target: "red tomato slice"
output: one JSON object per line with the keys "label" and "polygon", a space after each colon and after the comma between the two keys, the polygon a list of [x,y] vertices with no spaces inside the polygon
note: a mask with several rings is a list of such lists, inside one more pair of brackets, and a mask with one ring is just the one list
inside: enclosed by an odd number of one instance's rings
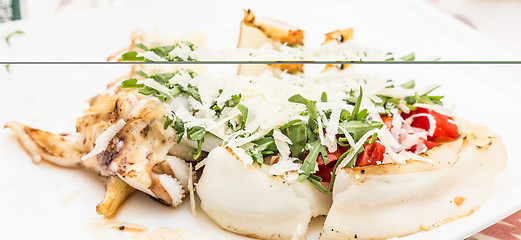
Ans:
{"label": "red tomato slice", "polygon": [[322,178],[322,182],[330,182],[332,173],[333,170],[337,160],[348,148],[337,145],[337,151],[336,151],[332,153],[328,151],[327,155],[329,162],[326,164],[324,164],[324,160],[321,155],[320,153],[317,158],[317,162],[319,169],[315,174],[314,172],[315,175],[320,177]]}
{"label": "red tomato slice", "polygon": [[[439,145],[438,143],[421,138],[420,137],[420,142],[424,143],[428,150]],[[416,150],[416,146],[414,146],[406,150],[409,151],[414,153]]]}
{"label": "red tomato slice", "polygon": [[[432,141],[447,141],[454,140],[459,134],[458,130],[457,125],[451,122],[451,121],[455,120],[453,118],[439,113],[433,110],[425,108],[419,107],[414,111],[412,111],[408,114],[402,112],[401,114],[402,118],[406,119],[414,114],[424,113],[429,114],[434,117],[436,123],[435,130],[433,136],[429,136],[427,140]],[[430,124],[428,118],[424,116],[420,116],[413,119],[411,126],[419,128],[426,130],[429,130]]]}
{"label": "red tomato slice", "polygon": [[381,118],[383,122],[389,131],[390,129],[391,131],[392,126],[392,122],[393,118],[391,117],[385,116],[381,116]]}
{"label": "red tomato slice", "polygon": [[382,163],[384,156],[385,151],[385,147],[381,144],[375,141],[373,143],[369,144],[364,144],[364,152],[363,152],[358,156],[356,164],[356,167],[360,167],[374,165],[381,163]]}

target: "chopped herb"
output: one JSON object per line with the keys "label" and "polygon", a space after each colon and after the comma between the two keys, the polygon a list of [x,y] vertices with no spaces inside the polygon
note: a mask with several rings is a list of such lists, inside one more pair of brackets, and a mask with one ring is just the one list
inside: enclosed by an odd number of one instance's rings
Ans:
{"label": "chopped herb", "polygon": [[406,61],[414,61],[415,59],[415,54],[413,53],[411,53],[407,55],[400,58],[401,60]]}
{"label": "chopped herb", "polygon": [[321,98],[321,102],[327,102],[328,97],[327,99],[327,93],[326,92],[322,92]]}
{"label": "chopped herb", "polygon": [[122,82],[121,84],[121,88],[143,88],[144,86],[144,84],[137,84],[137,79],[133,78],[134,79],[129,79]]}
{"label": "chopped herb", "polygon": [[5,36],[4,39],[7,45],[10,46],[10,41],[13,36],[18,35],[23,35],[24,33],[23,31],[17,30],[15,31],[14,31]]}
{"label": "chopped herb", "polygon": [[164,116],[166,119],[164,123],[164,130],[166,130],[173,122],[175,120],[168,115],[164,115]]}
{"label": "chopped herb", "polygon": [[248,108],[245,106],[241,104],[238,104],[237,107],[241,113],[242,115],[242,119],[240,129],[244,129],[245,127],[248,114]]}
{"label": "chopped herb", "polygon": [[188,73],[192,78],[196,76],[196,73],[189,69],[181,69],[173,73],[160,73],[150,76],[145,73],[141,71],[137,71],[136,74],[145,77],[150,78],[169,89],[170,90],[169,94],[164,93],[153,88],[142,84],[137,84],[137,80],[135,78],[126,80],[122,82],[121,87],[124,88],[141,88],[137,91],[141,94],[146,95],[154,95],[160,100],[164,102],[170,97],[173,97],[181,93],[185,93],[189,95],[201,103],[201,98],[197,87],[189,84],[186,88],[177,83],[172,84],[168,81],[175,76],[183,73],[180,72]]}
{"label": "chopped herb", "polygon": [[[170,56],[170,52],[176,48],[183,46],[188,46],[192,52],[198,47],[190,42],[183,41],[177,43],[174,45],[157,46],[152,48],[150,48],[141,43],[135,44],[136,47],[143,50],[153,52],[160,57],[168,61],[173,62],[180,61],[186,61],[179,56]],[[121,61],[126,61],[153,61],[144,57],[137,57],[137,52],[133,51],[123,53]],[[190,56],[185,60],[187,61],[198,61]]]}
{"label": "chopped herb", "polygon": [[252,142],[255,146],[249,149],[248,148],[247,154],[251,156],[254,161],[260,166],[258,167],[262,166],[263,160],[265,156],[272,155],[278,151],[275,144],[273,137],[263,137]]}
{"label": "chopped herb", "polygon": [[177,141],[177,143],[180,143],[185,132],[184,122],[182,120],[178,119],[177,118],[174,122],[173,128],[178,136]]}
{"label": "chopped herb", "polygon": [[[234,107],[238,105],[242,97],[241,93],[236,95],[232,95],[230,99],[227,100],[224,104],[222,108],[218,106],[216,101],[215,100],[210,108],[214,110],[217,117],[221,117],[220,116],[225,107]],[[222,92],[222,89],[219,90],[219,96]]]}
{"label": "chopped herb", "polygon": [[181,87],[181,91],[187,93],[191,96],[196,100],[201,103],[202,103],[200,95],[198,91],[198,88],[190,84],[189,83],[186,90],[182,88]]}
{"label": "chopped herb", "polygon": [[242,97],[241,93],[236,95],[232,95],[230,99],[225,102],[225,106],[230,107],[234,107],[238,105]]}
{"label": "chopped herb", "polygon": [[204,135],[206,134],[206,130],[202,127],[198,126],[194,126],[194,127],[189,128],[186,130],[187,138],[188,140],[197,141],[198,146],[196,151],[194,152],[190,152],[194,159],[198,159],[202,151],[202,144],[204,141]]}

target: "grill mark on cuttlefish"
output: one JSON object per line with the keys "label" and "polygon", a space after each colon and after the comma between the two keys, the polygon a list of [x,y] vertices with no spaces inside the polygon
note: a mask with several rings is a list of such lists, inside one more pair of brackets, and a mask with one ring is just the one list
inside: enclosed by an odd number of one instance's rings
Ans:
{"label": "grill mark on cuttlefish", "polygon": [[[100,163],[104,166],[108,167],[112,162],[112,161],[120,156],[121,152],[121,149],[124,149],[125,142],[124,140],[124,136],[120,136],[120,137],[116,136],[110,141],[108,146],[105,151],[103,151],[100,155]],[[122,147],[118,146],[120,143],[124,143]]]}

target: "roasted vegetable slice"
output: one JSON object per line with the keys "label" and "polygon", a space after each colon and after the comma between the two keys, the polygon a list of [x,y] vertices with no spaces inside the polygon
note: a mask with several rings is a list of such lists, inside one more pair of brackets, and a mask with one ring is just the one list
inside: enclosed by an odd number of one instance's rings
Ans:
{"label": "roasted vegetable slice", "polygon": [[[285,44],[289,46],[303,46],[304,33],[302,30],[279,21],[270,18],[256,17],[250,9],[244,11],[245,15],[241,23],[238,48],[249,48],[256,49],[268,43],[273,44],[275,48],[281,45]],[[240,65],[239,68],[238,75],[257,75],[267,70],[271,69],[269,66],[292,73],[303,72],[303,64],[277,64],[267,65],[255,64],[253,65]],[[264,59],[273,61],[274,59]]]}

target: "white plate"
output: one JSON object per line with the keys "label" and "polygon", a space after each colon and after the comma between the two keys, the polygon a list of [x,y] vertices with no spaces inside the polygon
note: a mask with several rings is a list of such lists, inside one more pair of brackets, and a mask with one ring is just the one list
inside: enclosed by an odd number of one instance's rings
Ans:
{"label": "white plate", "polygon": [[[157,26],[163,34],[182,38],[182,33],[196,30],[208,33],[207,44],[212,48],[233,48],[235,44],[243,7],[252,7],[258,15],[270,16],[300,27],[306,30],[310,45],[320,43],[323,33],[345,27],[355,27],[355,39],[358,44],[406,54],[414,50],[420,58],[440,56],[447,60],[509,60],[509,56],[464,25],[420,3],[405,1],[371,1],[335,2],[328,5],[315,6],[310,2],[276,2],[269,4],[257,4],[253,2],[237,2],[225,4],[216,1],[211,3],[200,2],[166,3],[163,7],[145,6],[137,9],[132,7],[99,9],[73,15],[64,15],[37,21],[22,21],[0,25],[0,36],[15,30],[23,30],[26,34],[12,38],[12,48],[0,44],[0,61],[104,61],[107,55],[126,45],[131,31],[136,28],[153,29]],[[456,114],[489,127],[503,137],[509,156],[508,168],[499,175],[489,200],[477,211],[468,217],[457,220],[430,231],[411,235],[403,239],[461,239],[479,231],[521,208],[521,162],[518,141],[521,110],[516,104],[520,86],[512,79],[505,79],[497,69],[489,65],[357,65],[360,71],[400,81],[416,79],[420,85],[436,82],[444,84],[440,92],[446,95],[446,103],[454,105]],[[95,207],[103,197],[105,188],[97,177],[84,171],[66,169],[46,164],[34,165],[9,130],[0,130],[0,190],[2,194],[0,201],[0,239],[33,239],[38,237],[58,239],[102,239],[127,238],[134,234],[112,230],[99,222],[101,217],[96,214]],[[56,132],[74,132],[75,120],[87,106],[85,101],[103,90],[106,83],[128,71],[128,66],[100,65],[12,65],[10,76],[0,69],[0,81],[3,90],[0,96],[0,125],[9,120],[16,120],[35,127]],[[221,230],[199,209],[197,217],[189,215],[187,203],[175,210],[159,204],[143,194],[134,194],[121,209],[117,220],[141,225],[154,229],[164,226],[186,229],[185,234],[203,239],[216,238],[232,239],[241,237]],[[317,238],[320,227],[319,220],[312,228],[311,238]]]}

